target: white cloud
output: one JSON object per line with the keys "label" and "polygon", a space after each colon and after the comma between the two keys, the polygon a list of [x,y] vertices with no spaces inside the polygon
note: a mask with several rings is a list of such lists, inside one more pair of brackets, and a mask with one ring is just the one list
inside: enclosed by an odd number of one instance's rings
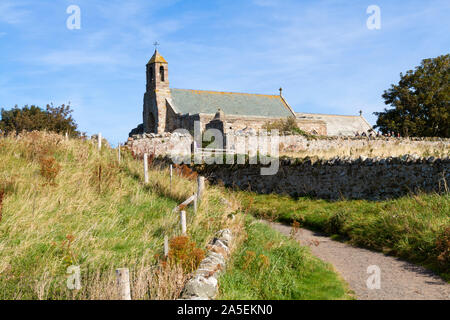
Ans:
{"label": "white cloud", "polygon": [[18,24],[25,21],[29,13],[29,11],[22,8],[22,6],[16,3],[15,3],[11,1],[3,0],[0,4],[0,23],[14,24]]}

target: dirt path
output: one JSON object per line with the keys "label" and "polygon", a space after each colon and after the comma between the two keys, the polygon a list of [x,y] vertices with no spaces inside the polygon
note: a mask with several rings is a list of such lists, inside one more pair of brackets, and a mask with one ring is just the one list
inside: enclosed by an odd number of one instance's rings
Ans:
{"label": "dirt path", "polygon": [[[402,299],[431,299],[450,300],[450,285],[434,274],[421,267],[381,253],[351,246],[351,245],[332,240],[327,236],[305,229],[299,229],[295,237],[303,245],[310,247],[313,254],[324,261],[331,263],[339,274],[345,279],[358,298],[363,300]],[[366,282],[373,272],[368,273],[367,268],[373,265],[378,266],[380,270],[380,289],[368,289]],[[286,235],[290,235],[291,227],[277,223],[269,223],[274,229]]]}

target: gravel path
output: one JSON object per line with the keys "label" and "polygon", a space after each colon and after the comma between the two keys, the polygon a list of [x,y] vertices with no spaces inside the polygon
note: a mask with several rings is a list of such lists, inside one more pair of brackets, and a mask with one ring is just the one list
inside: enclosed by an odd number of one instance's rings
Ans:
{"label": "gravel path", "polygon": [[[355,247],[345,243],[334,241],[322,234],[305,229],[299,229],[295,237],[303,245],[310,247],[313,254],[322,260],[331,263],[335,269],[347,282],[358,298],[363,300],[404,299],[410,300],[417,299],[429,299],[450,300],[450,285],[431,272],[421,267],[381,253]],[[372,265],[378,266],[380,271],[380,289],[368,289],[366,282],[373,274],[372,270],[369,274],[367,268]],[[274,229],[289,236],[292,227],[277,223],[269,223]]]}

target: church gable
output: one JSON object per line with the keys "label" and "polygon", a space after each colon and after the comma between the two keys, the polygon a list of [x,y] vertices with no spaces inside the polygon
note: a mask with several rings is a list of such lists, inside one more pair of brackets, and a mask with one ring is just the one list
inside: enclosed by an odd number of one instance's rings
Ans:
{"label": "church gable", "polygon": [[179,89],[170,89],[172,102],[176,110],[181,114],[215,114],[219,108],[227,115],[254,116],[259,116],[279,118],[293,116],[290,110],[280,95],[271,95],[253,94],[226,92]]}

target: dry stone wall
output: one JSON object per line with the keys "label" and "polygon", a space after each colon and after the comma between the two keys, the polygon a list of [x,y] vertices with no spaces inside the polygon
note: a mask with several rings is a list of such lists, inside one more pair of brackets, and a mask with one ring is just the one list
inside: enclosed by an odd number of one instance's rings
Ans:
{"label": "dry stone wall", "polygon": [[[380,199],[393,198],[405,195],[411,192],[443,192],[447,190],[450,177],[450,162],[447,151],[447,156],[441,158],[429,157],[420,157],[414,154],[397,157],[380,157],[368,158],[364,156],[354,159],[347,157],[336,157],[329,160],[306,158],[302,159],[280,158],[278,173],[271,175],[261,175],[261,165],[247,164],[233,164],[191,165],[195,170],[204,175],[213,183],[222,183],[227,186],[263,193],[272,193],[287,194],[293,196],[309,196],[327,199],[338,199],[343,197],[350,199]],[[331,148],[342,146],[362,147],[369,142],[373,145],[392,143],[394,147],[403,144],[418,144],[431,148],[438,144],[448,151],[449,139],[398,139],[334,138],[311,140],[298,136],[282,136],[279,140],[301,150],[311,150]],[[135,154],[152,153],[163,158],[154,163],[165,163],[170,162],[170,156],[179,153],[189,154],[193,138],[188,134],[172,134],[148,134],[133,136],[128,142],[128,146]],[[240,133],[246,135],[250,133]]]}
{"label": "dry stone wall", "polygon": [[448,183],[450,179],[450,158],[438,159],[433,157],[425,158],[418,158],[411,156],[379,159],[361,157],[355,160],[335,158],[327,161],[320,161],[313,162],[309,159],[280,159],[279,171],[274,175],[264,176],[260,174],[261,165],[194,165],[195,170],[207,177],[210,182],[223,184],[227,186],[266,194],[270,193],[287,194],[293,196],[308,196],[325,199],[363,199],[378,200],[399,197],[410,193],[425,192],[448,192]]}
{"label": "dry stone wall", "polygon": [[218,294],[218,279],[221,273],[225,270],[226,264],[226,259],[228,258],[230,251],[230,245],[233,238],[230,229],[225,229],[218,232],[210,244],[207,256],[202,260],[197,270],[192,277],[186,284],[181,296],[181,299],[190,300],[207,300],[212,299]]}
{"label": "dry stone wall", "polygon": [[280,138],[280,152],[295,152],[318,151],[327,151],[335,149],[343,150],[344,149],[361,149],[366,147],[370,147],[374,150],[380,149],[399,148],[419,149],[420,148],[433,150],[438,147],[449,150],[450,148],[450,139],[432,138],[409,138],[367,137],[324,137],[316,139],[308,139],[302,136],[296,135],[287,135]]}
{"label": "dry stone wall", "polygon": [[[340,150],[356,150],[369,147],[374,150],[387,149],[385,150],[408,149],[415,150],[420,149],[427,150],[425,149],[433,150],[437,148],[444,150],[450,150],[450,139],[397,138],[388,138],[384,137],[378,138],[358,137],[334,137],[311,139],[298,135],[283,135],[279,137],[279,152],[282,153],[308,152]],[[189,152],[193,140],[190,134],[170,133],[165,133],[161,134],[136,134],[129,138],[127,144],[129,148],[137,154],[146,153],[153,153],[157,156],[172,154],[178,150],[182,151]],[[227,138],[228,141],[235,141],[243,147],[248,143],[248,139],[257,135],[256,130],[251,129],[247,131],[235,131],[228,134],[234,138]],[[240,148],[234,142],[229,148],[236,149]],[[271,137],[267,137],[269,142]]]}
{"label": "dry stone wall", "polygon": [[127,144],[128,148],[135,154],[141,156],[145,153],[149,154],[153,154],[156,156],[165,156],[174,153],[185,154],[191,151],[192,138],[190,134],[168,133],[159,134],[151,133],[146,133],[142,134],[134,135],[128,139]]}

